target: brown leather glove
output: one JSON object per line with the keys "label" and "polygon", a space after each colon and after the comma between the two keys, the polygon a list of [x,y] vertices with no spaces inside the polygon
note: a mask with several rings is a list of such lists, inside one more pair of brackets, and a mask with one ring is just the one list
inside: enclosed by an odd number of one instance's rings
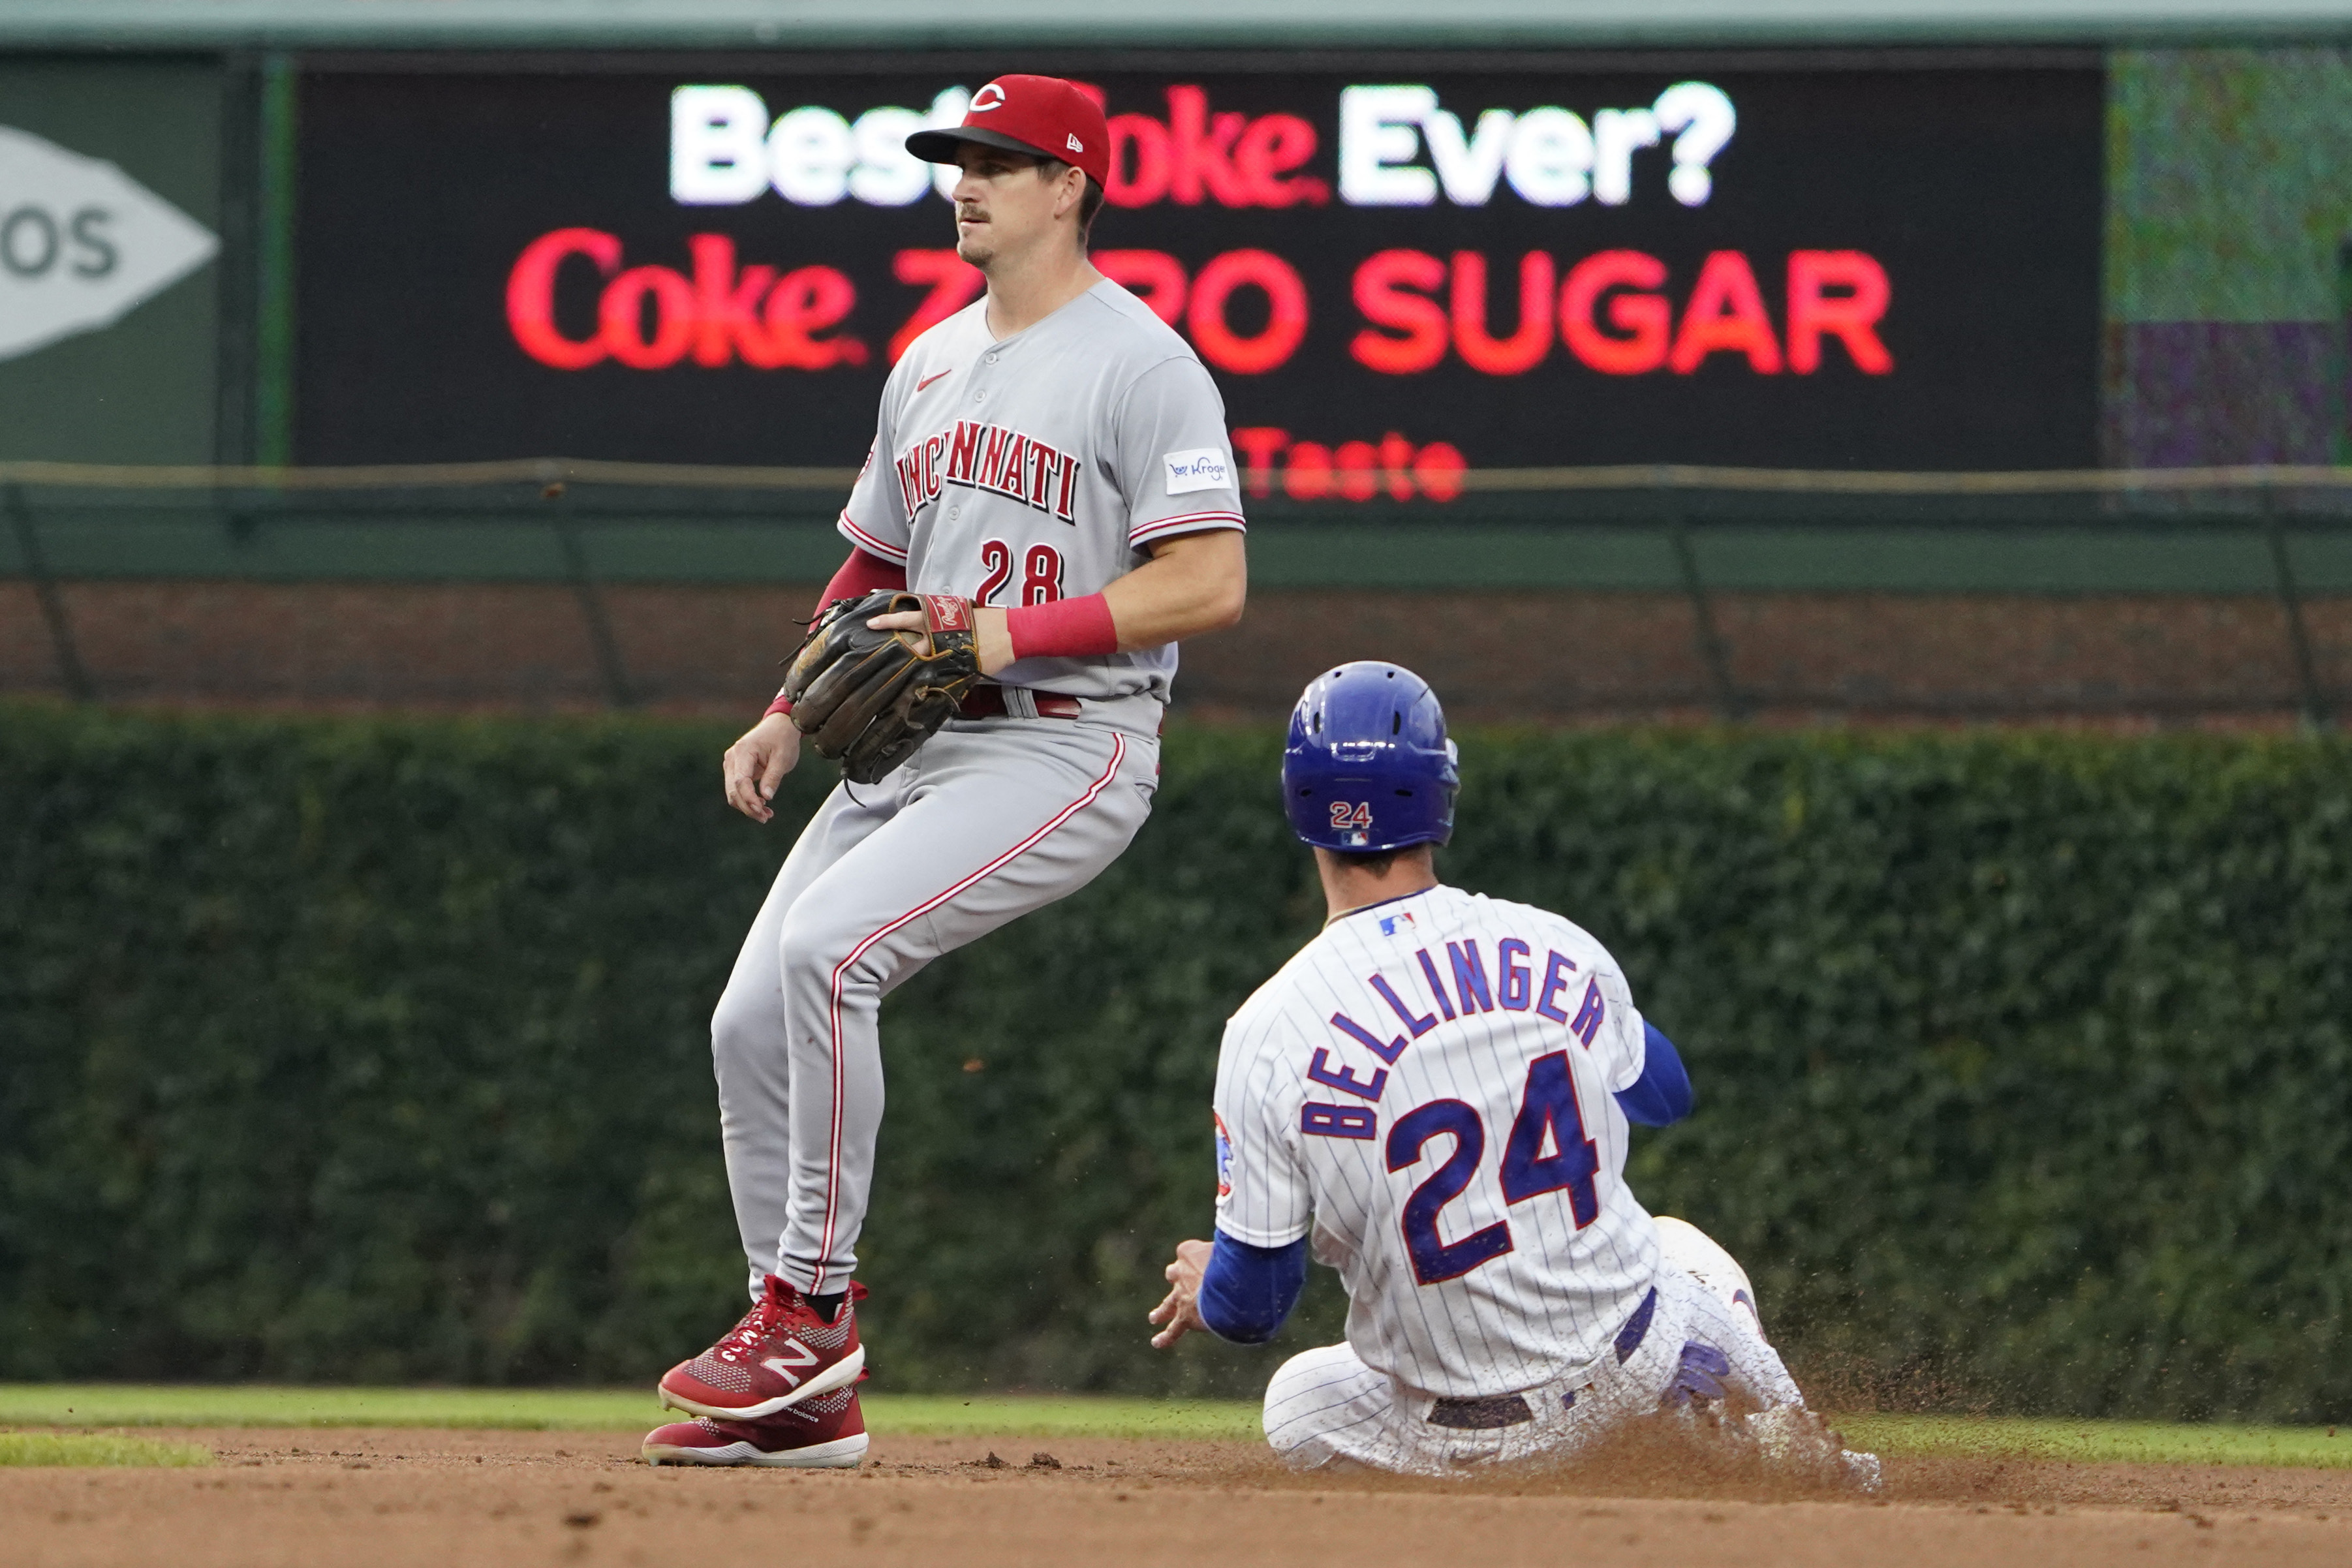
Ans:
{"label": "brown leather glove", "polygon": [[[791,718],[820,755],[840,763],[844,777],[854,783],[871,784],[902,764],[954,713],[980,674],[977,639],[969,599],[882,590],[856,600],[840,599],[826,606],[791,662],[782,695],[792,702]],[[876,631],[866,624],[871,618],[905,611],[920,611],[926,622],[925,632]]]}

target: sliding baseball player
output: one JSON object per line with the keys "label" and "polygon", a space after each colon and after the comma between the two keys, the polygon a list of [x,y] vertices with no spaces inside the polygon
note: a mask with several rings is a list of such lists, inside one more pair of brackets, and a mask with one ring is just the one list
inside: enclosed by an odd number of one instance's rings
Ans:
{"label": "sliding baseball player", "polygon": [[1329,913],[1325,929],[1243,1006],[1226,1029],[1214,1092],[1219,1188],[1215,1240],[1182,1243],[1154,1322],[1161,1348],[1195,1328],[1243,1343],[1270,1340],[1296,1303],[1311,1256],[1340,1271],[1350,1299],[1346,1343],[1297,1355],[1277,1371],[1265,1397],[1265,1435],[1288,1463],[1310,1469],[1338,1460],[1414,1475],[1574,1452],[1618,1425],[1669,1408],[1707,1410],[1766,1457],[1874,1487],[1876,1459],[1846,1453],[1814,1416],[1761,1329],[1748,1281],[1734,1260],[1690,1226],[1650,1217],[1622,1180],[1630,1122],[1664,1124],[1692,1109],[1691,1086],[1673,1046],[1637,1012],[1621,968],[1594,937],[1559,915],[1441,884],[1432,857],[1453,831],[1456,755],[1433,692],[1398,665],[1362,662],[1337,667],[1310,684],[1293,714],[1281,781],[1294,831],[1313,849]]}

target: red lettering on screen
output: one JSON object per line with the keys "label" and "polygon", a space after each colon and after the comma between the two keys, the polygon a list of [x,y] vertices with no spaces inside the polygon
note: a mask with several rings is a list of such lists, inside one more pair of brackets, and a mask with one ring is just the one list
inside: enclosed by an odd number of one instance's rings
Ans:
{"label": "red lettering on screen", "polygon": [[507,288],[507,314],[511,334],[529,355],[543,363],[561,370],[583,370],[602,361],[608,352],[600,334],[583,340],[567,339],[558,330],[552,311],[557,271],[566,258],[576,256],[588,259],[608,278],[617,270],[624,247],[616,236],[588,228],[565,228],[548,233],[526,246],[510,272]]}
{"label": "red lettering on screen", "polygon": [[1290,446],[1284,467],[1284,487],[1286,494],[1297,499],[1319,499],[1329,496],[1333,488],[1334,473],[1330,448],[1325,444],[1300,440]]}
{"label": "red lettering on screen", "polygon": [[1237,141],[1233,159],[1243,187],[1256,206],[1280,208],[1300,203],[1319,205],[1328,201],[1328,185],[1318,177],[1290,174],[1313,157],[1318,143],[1314,125],[1300,117],[1276,113],[1250,121]]}
{"label": "red lettering on screen", "polygon": [[696,298],[690,284],[677,271],[657,266],[642,266],[623,271],[604,290],[599,300],[600,338],[613,358],[629,368],[649,370],[667,368],[683,356],[696,333]]}
{"label": "red lettering on screen", "polygon": [[1788,277],[1788,363],[1797,373],[1811,373],[1820,366],[1822,337],[1833,335],[1843,342],[1857,368],[1869,374],[1889,374],[1895,362],[1874,330],[1891,301],[1891,287],[1883,266],[1864,252],[1849,251],[1797,251],[1790,254]]}
{"label": "red lettering on screen", "polygon": [[1543,252],[1530,252],[1522,257],[1517,329],[1507,340],[1497,340],[1488,334],[1489,309],[1486,257],[1481,252],[1457,251],[1453,257],[1451,314],[1454,345],[1463,361],[1473,369],[1496,376],[1519,375],[1532,370],[1549,355],[1552,338],[1552,299],[1555,277],[1552,258]]}
{"label": "red lettering on screen", "polygon": [[1378,460],[1384,475],[1387,492],[1391,499],[1403,500],[1412,498],[1413,486],[1410,470],[1415,456],[1413,444],[1396,431],[1385,434],[1378,447]]}
{"label": "red lettering on screen", "polygon": [[[1555,318],[1560,340],[1584,367],[1607,374],[1696,373],[1717,353],[1737,353],[1758,374],[1779,374],[1785,367],[1781,346],[1753,268],[1741,251],[1717,251],[1704,262],[1678,317],[1666,291],[1670,268],[1657,257],[1632,250],[1601,251],[1578,260],[1560,283],[1553,313],[1554,259],[1543,252],[1522,256],[1514,326],[1507,337],[1494,333],[1495,303],[1488,257],[1476,251],[1454,252],[1450,267],[1425,252],[1399,249],[1378,252],[1357,267],[1353,298],[1368,325],[1352,338],[1349,351],[1357,361],[1381,374],[1411,375],[1434,369],[1451,349],[1464,364],[1488,376],[1525,375],[1549,357]],[[1887,374],[1895,363],[1876,331],[1892,298],[1884,267],[1862,251],[1797,251],[1788,260],[1789,336],[1785,368],[1807,375],[1821,370],[1822,339],[1835,338],[1864,373]],[[1450,284],[1444,306],[1434,297]]]}
{"label": "red lettering on screen", "polygon": [[1169,189],[1172,152],[1166,126],[1150,117],[1133,112],[1108,116],[1109,169],[1104,194],[1108,204],[1124,208],[1146,206],[1163,198]]}
{"label": "red lettering on screen", "polygon": [[[1194,346],[1213,365],[1234,374],[1260,374],[1276,369],[1288,361],[1306,334],[1309,315],[1307,289],[1297,272],[1280,257],[1264,250],[1236,250],[1212,258],[1192,283],[1186,319]],[[1261,290],[1268,300],[1268,324],[1255,337],[1241,337],[1229,324],[1226,307],[1234,292],[1245,287]]]}
{"label": "red lettering on screen", "polygon": [[1422,494],[1433,500],[1444,502],[1456,498],[1463,491],[1463,476],[1468,465],[1461,452],[1449,443],[1436,442],[1423,447],[1413,460],[1412,476]]}
{"label": "red lettering on screen", "polygon": [[[1435,369],[1451,353],[1470,370],[1496,378],[1527,375],[1549,360],[1556,336],[1580,367],[1607,375],[1696,374],[1727,354],[1756,374],[1821,373],[1830,340],[1861,374],[1890,375],[1895,363],[1880,333],[1893,297],[1885,267],[1860,250],[1797,250],[1787,256],[1785,338],[1746,253],[1721,249],[1706,256],[1685,296],[1663,259],[1626,248],[1591,253],[1565,268],[1544,250],[1518,256],[1516,289],[1487,253],[1465,248],[1445,260],[1424,251],[1399,248],[1375,252],[1356,267],[1350,293],[1364,325],[1349,340],[1349,357],[1377,374],[1416,375]],[[682,364],[819,371],[868,362],[866,342],[846,329],[859,300],[852,277],[835,267],[741,265],[735,238],[717,233],[688,236],[688,270],[652,263],[625,267],[623,241],[603,231],[576,226],[546,233],[522,249],[507,278],[506,312],[513,340],[538,363],[572,371],[610,361],[647,371]],[[1251,248],[1218,253],[1192,275],[1174,254],[1150,249],[1104,250],[1094,258],[1105,275],[1131,290],[1162,320],[1185,331],[1206,363],[1228,375],[1263,375],[1289,365],[1305,341],[1313,313],[1308,287],[1295,267],[1273,251]],[[893,363],[919,334],[967,306],[984,287],[984,277],[949,248],[905,248],[892,257],[896,279],[927,290],[888,341]],[[1349,497],[1381,488],[1363,476],[1399,468],[1345,442],[1333,449],[1298,441],[1285,472],[1328,475],[1318,493]],[[594,282],[594,329],[572,337],[556,319],[562,279],[577,312]],[[1041,470],[1023,481],[1024,491],[1055,487],[1060,477]]]}
{"label": "red lettering on screen", "polygon": [[771,368],[782,361],[776,356],[758,310],[777,276],[772,267],[757,266],[736,272],[734,240],[723,235],[708,234],[694,235],[688,244],[695,272],[696,335],[693,353],[698,363],[709,367],[725,366],[740,351],[746,363]]}
{"label": "red lettering on screen", "polygon": [[893,260],[893,274],[900,283],[929,286],[931,290],[891,338],[887,351],[889,362],[895,365],[917,337],[932,326],[948,319],[978,297],[986,281],[980,270],[961,259],[953,249],[909,249],[898,250]]}
{"label": "red lettering on screen", "polygon": [[[1659,259],[1634,250],[1610,250],[1588,256],[1572,267],[1561,288],[1559,316],[1562,338],[1572,354],[1588,368],[1609,374],[1628,375],[1652,371],[1664,363],[1669,350],[1672,313],[1666,299],[1653,292],[1666,283],[1667,268]],[[1605,297],[1609,330],[1604,330],[1595,315]]]}
{"label": "red lettering on screen", "polygon": [[1219,204],[1232,208],[1250,204],[1247,193],[1230,161],[1230,152],[1247,120],[1234,111],[1208,115],[1206,91],[1198,86],[1171,86],[1167,90],[1171,145],[1169,196],[1179,204],[1200,204],[1205,193],[1213,193]]}
{"label": "red lettering on screen", "polygon": [[1375,254],[1358,267],[1353,283],[1353,297],[1358,308],[1373,328],[1385,328],[1400,335],[1389,336],[1370,328],[1356,334],[1350,344],[1350,356],[1371,370],[1385,374],[1411,374],[1427,371],[1442,361],[1448,343],[1448,317],[1432,297],[1445,282],[1448,269],[1436,257],[1420,250],[1394,249]]}
{"label": "red lettering on screen", "polygon": [[1686,308],[1668,362],[1676,374],[1690,374],[1711,354],[1726,351],[1742,352],[1756,373],[1775,374],[1782,369],[1781,355],[1754,275],[1743,253],[1719,250],[1707,256]]}
{"label": "red lettering on screen", "polygon": [[1171,254],[1155,250],[1124,249],[1095,252],[1088,258],[1103,275],[1136,295],[1165,323],[1174,328],[1181,319],[1189,285],[1183,265]]}
{"label": "red lettering on screen", "polygon": [[855,286],[845,275],[829,267],[807,267],[782,276],[769,295],[763,317],[781,362],[793,368],[822,370],[837,364],[862,365],[870,358],[865,343],[846,335],[824,340],[815,336],[845,320],[856,304]]}
{"label": "red lettering on screen", "polygon": [[1364,502],[1382,494],[1400,502],[1419,496],[1434,501],[1451,501],[1461,494],[1467,464],[1459,450],[1445,441],[1419,445],[1398,432],[1389,432],[1376,444],[1364,440],[1345,441],[1333,447],[1323,443],[1293,439],[1288,431],[1276,427],[1239,427],[1229,434],[1243,464],[1243,488],[1256,498],[1273,496],[1278,476],[1284,494],[1299,500],[1339,499]]}
{"label": "red lettering on screen", "polygon": [[[1195,279],[1188,280],[1182,263],[1167,252],[1138,249],[1097,252],[1090,258],[1104,275],[1134,293],[1170,326],[1182,324],[1203,357],[1218,368],[1237,374],[1262,374],[1289,361],[1305,335],[1311,316],[1306,284],[1287,262],[1267,251],[1229,251],[1210,259]],[[1258,288],[1267,301],[1268,321],[1257,334],[1244,338],[1230,326],[1227,310],[1234,291],[1244,288]]]}
{"label": "red lettering on screen", "polygon": [[1272,495],[1272,476],[1276,460],[1289,444],[1288,431],[1275,427],[1238,427],[1231,431],[1231,440],[1242,461],[1244,485],[1250,495],[1262,497]]}
{"label": "red lettering on screen", "polygon": [[[848,334],[819,336],[841,325],[856,305],[855,287],[845,274],[827,267],[806,267],[778,277],[773,267],[761,265],[736,272],[734,241],[721,235],[697,235],[688,240],[695,278],[666,266],[647,265],[618,270],[624,249],[615,235],[575,227],[554,231],[526,246],[507,279],[507,313],[510,332],[523,351],[550,368],[579,371],[610,360],[635,370],[666,370],[692,353],[697,363],[713,368],[732,363],[738,355],[755,368],[819,370],[866,361],[866,345]],[[567,339],[554,322],[555,280],[563,260],[575,256],[590,260],[608,279],[597,298],[597,331],[591,338]]]}
{"label": "red lettering on screen", "polygon": [[1204,87],[1179,84],[1166,89],[1166,121],[1141,113],[1125,112],[1108,117],[1110,170],[1104,194],[1111,205],[1132,208],[1167,201],[1192,206],[1209,201],[1232,208],[1280,208],[1300,204],[1321,205],[1329,200],[1329,186],[1320,178],[1294,172],[1313,158],[1318,141],[1314,124],[1295,115],[1276,114],[1252,119],[1238,112],[1212,110]]}

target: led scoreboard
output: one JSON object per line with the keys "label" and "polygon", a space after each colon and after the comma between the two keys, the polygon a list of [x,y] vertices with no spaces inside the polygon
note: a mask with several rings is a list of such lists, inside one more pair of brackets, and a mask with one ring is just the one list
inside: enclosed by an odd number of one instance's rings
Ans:
{"label": "led scoreboard", "polygon": [[[1306,497],[1453,497],[1464,467],[1664,462],[1916,468],[2068,467],[2095,461],[2102,83],[2096,68],[1890,57],[1810,65],[1796,56],[1465,70],[1423,54],[1378,66],[1069,71],[1104,96],[1115,160],[1093,258],[1188,340],[1216,375],[1250,488]],[[866,454],[880,382],[912,336],[976,298],[980,276],[955,256],[947,171],[904,152],[911,130],[960,120],[971,92],[1010,60],[790,75],[747,56],[736,72],[644,64],[561,74],[316,69],[303,81],[298,222],[297,453],[305,463],[392,462],[555,455],[684,462],[855,466]]]}

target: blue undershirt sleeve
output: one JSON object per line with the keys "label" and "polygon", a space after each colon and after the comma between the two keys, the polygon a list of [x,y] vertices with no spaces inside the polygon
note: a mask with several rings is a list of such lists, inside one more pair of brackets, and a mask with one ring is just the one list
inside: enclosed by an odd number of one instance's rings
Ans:
{"label": "blue undershirt sleeve", "polygon": [[1630,1122],[1650,1126],[1665,1126],[1689,1114],[1695,1106],[1695,1095],[1686,1071],[1673,1044],[1654,1026],[1645,1021],[1645,1056],[1643,1074],[1630,1088],[1617,1092],[1616,1099]]}
{"label": "blue undershirt sleeve", "polygon": [[1305,1237],[1281,1248],[1258,1247],[1234,1239],[1219,1230],[1198,1299],[1201,1318],[1217,1337],[1237,1343],[1263,1343],[1273,1338],[1296,1305],[1305,1281],[1308,1248]]}

